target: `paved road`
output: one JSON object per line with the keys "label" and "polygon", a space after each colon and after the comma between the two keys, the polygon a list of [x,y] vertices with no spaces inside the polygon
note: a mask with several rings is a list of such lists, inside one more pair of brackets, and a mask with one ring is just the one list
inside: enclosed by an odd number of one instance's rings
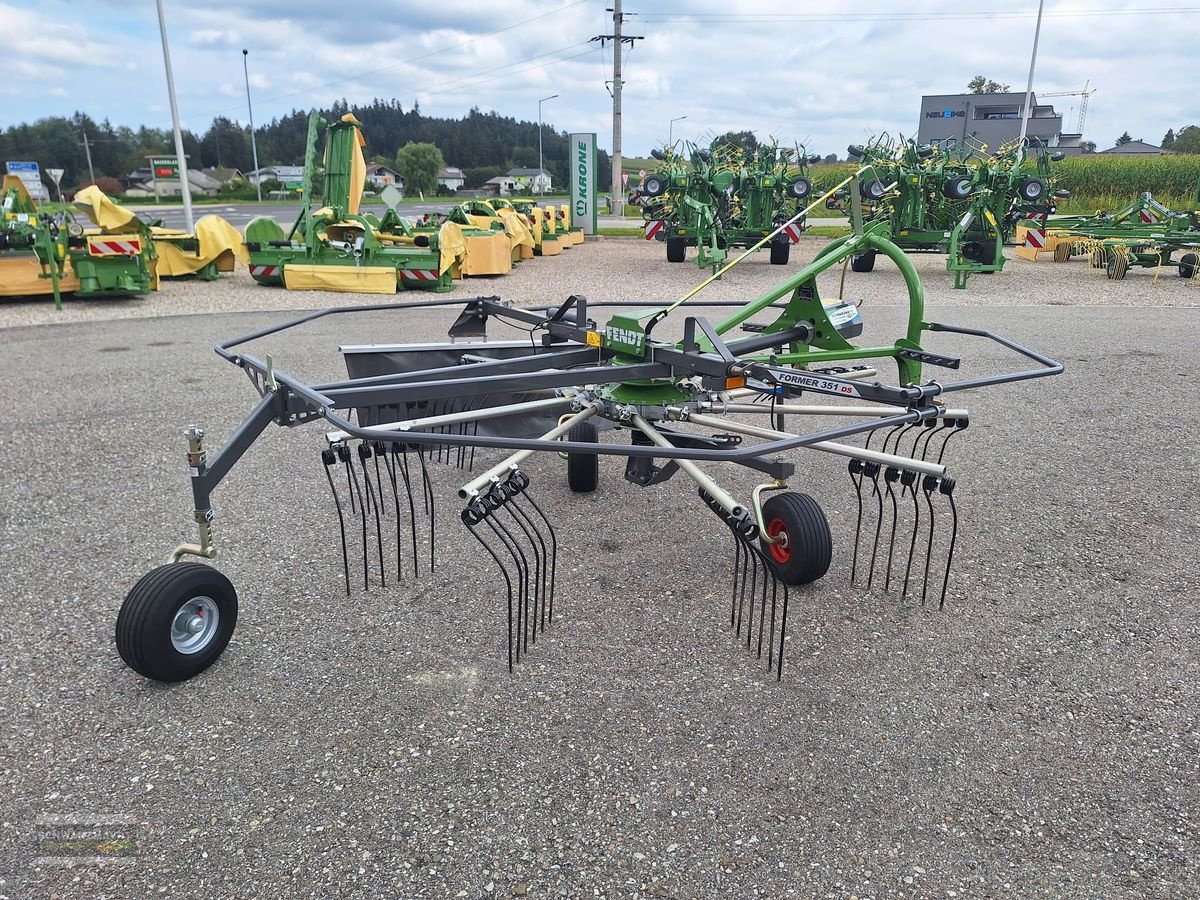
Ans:
{"label": "paved road", "polygon": [[[972,306],[953,310],[954,322],[997,329],[1066,361],[1068,375],[972,396],[973,423],[953,455],[962,519],[953,596],[944,612],[849,583],[854,501],[842,462],[812,455],[798,482],[822,500],[835,527],[836,567],[819,585],[793,593],[789,671],[778,685],[728,631],[728,535],[681,478],[648,490],[623,481],[621,459],[605,459],[600,493],[572,495],[556,458],[531,461],[535,492],[559,530],[556,624],[511,676],[503,663],[503,581],[455,518],[459,469],[434,466],[441,559],[435,574],[345,597],[334,513],[318,456],[321,428],[269,429],[216,494],[218,561],[242,594],[238,633],[222,660],[198,680],[170,687],[146,683],[123,667],[112,649],[112,625],[122,593],[178,540],[193,540],[180,425],[203,421],[216,448],[252,405],[250,384],[209,350],[214,341],[273,321],[262,313],[26,327],[1,332],[7,401],[0,413],[0,603],[0,822],[0,895],[16,898],[335,897],[1183,897],[1200,896],[1197,582],[1197,398],[1183,361],[1194,357],[1197,310]],[[353,325],[321,319],[274,345],[278,365],[320,378],[339,375],[339,341],[443,339],[449,315],[412,311]],[[899,328],[900,309],[870,306],[870,329]],[[970,358],[1001,367],[1010,357],[972,340]],[[762,476],[720,470],[721,481],[743,494]]]}

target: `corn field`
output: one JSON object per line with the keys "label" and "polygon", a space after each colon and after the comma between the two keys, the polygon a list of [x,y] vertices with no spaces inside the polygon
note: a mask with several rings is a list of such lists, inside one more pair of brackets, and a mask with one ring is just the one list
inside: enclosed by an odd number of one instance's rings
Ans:
{"label": "corn field", "polygon": [[[1161,155],[1142,158],[1111,155],[1087,154],[1069,157],[1054,165],[1058,186],[1072,191],[1071,199],[1059,205],[1059,211],[1084,213],[1098,210],[1113,211],[1128,205],[1142,192],[1149,191],[1161,202],[1178,211],[1200,209],[1197,192],[1200,181],[1200,154]],[[815,191],[820,195],[856,170],[848,163],[815,165],[811,170]]]}

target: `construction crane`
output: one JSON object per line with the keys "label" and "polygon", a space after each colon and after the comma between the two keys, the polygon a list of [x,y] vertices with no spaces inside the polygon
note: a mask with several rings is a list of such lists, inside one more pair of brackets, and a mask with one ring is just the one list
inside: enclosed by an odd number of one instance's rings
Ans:
{"label": "construction crane", "polygon": [[1085,84],[1085,88],[1078,91],[1067,91],[1043,93],[1038,94],[1039,99],[1051,97],[1078,96],[1082,98],[1080,102],[1077,129],[1077,133],[1082,134],[1084,130],[1089,97],[1097,91],[1097,89],[1089,89],[1090,79]]}

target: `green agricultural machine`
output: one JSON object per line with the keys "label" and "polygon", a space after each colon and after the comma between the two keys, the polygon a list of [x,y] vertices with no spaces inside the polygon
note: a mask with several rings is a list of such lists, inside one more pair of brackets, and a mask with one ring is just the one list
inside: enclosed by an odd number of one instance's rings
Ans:
{"label": "green agricultural machine", "polygon": [[794,151],[769,143],[748,156],[739,146],[715,144],[707,149],[693,147],[687,161],[671,148],[651,154],[661,162],[657,170],[643,179],[639,192],[643,199],[644,234],[647,240],[665,241],[668,262],[684,262],[689,245],[698,248],[697,265],[717,269],[726,261],[728,248],[751,248],[785,223],[789,223],[770,244],[770,263],[777,265],[787,265],[791,244],[797,242],[805,224],[802,217],[793,222],[801,202],[810,195],[813,186],[807,170],[813,160],[798,147]]}
{"label": "green agricultural machine", "polygon": [[[1065,262],[1075,256],[1086,256],[1094,268],[1104,269],[1109,280],[1122,280],[1131,267],[1160,269],[1174,267],[1181,278],[1196,278],[1200,273],[1200,209],[1187,212],[1174,211],[1145,192],[1123,209],[1114,213],[1099,212],[1093,216],[1064,217],[1055,220],[1046,237],[1053,242],[1055,262]],[[1200,208],[1200,185],[1197,186],[1196,206]]]}
{"label": "green agricultural machine", "polygon": [[[351,113],[331,124],[325,122],[314,112],[309,119],[302,192],[302,210],[288,233],[272,219],[260,216],[249,223],[245,234],[251,275],[260,285],[283,285],[293,290],[323,290],[391,294],[401,289],[451,290],[456,249],[448,245],[460,239],[457,227],[434,234],[418,234],[400,217],[391,212],[382,219],[359,210],[365,174],[361,125]],[[327,130],[324,166],[325,178],[324,207],[312,211],[317,138],[321,126]]]}
{"label": "green agricultural machine", "polygon": [[[947,270],[955,275],[955,288],[965,288],[971,274],[1001,272],[1006,260],[1002,249],[1017,222],[1044,219],[1054,210],[1053,199],[1070,195],[1063,191],[1052,192],[1053,176],[1050,164],[1062,158],[1061,152],[1050,153],[1042,144],[1014,144],[1003,147],[995,156],[986,156],[984,146],[919,145],[911,140],[894,143],[885,135],[864,145],[848,147],[849,157],[867,170],[831,207],[844,208],[848,201],[853,231],[861,233],[866,224],[887,221],[891,240],[907,252],[947,253]],[[851,259],[853,271],[871,272],[876,255],[868,251]]]}
{"label": "green agricultural machine", "polygon": [[153,271],[154,248],[148,232],[140,223],[127,232],[110,232],[103,229],[86,229],[70,208],[54,207],[39,210],[19,179],[7,175],[0,190],[2,211],[0,222],[0,296],[31,296],[52,295],[57,309],[61,309],[61,294],[70,293],[84,297],[137,295],[147,293],[157,285]]}

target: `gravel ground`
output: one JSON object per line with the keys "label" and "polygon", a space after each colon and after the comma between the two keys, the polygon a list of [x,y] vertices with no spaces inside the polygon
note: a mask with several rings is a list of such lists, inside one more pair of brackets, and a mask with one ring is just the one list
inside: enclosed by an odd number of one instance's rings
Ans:
{"label": "gravel ground", "polygon": [[[212,343],[280,318],[230,311],[274,301],[305,307],[346,299],[257,289],[241,275],[215,285],[175,285],[149,300],[74,304],[61,316],[29,303],[0,306],[6,324],[56,323],[4,330],[3,378],[11,396],[0,415],[0,598],[0,898],[761,897],[1200,897],[1197,557],[1197,404],[1183,360],[1194,353],[1198,314],[1200,291],[1174,277],[1112,284],[1084,267],[1019,262],[956,293],[934,258],[923,261],[933,318],[998,330],[1066,362],[1067,375],[971,394],[973,422],[952,455],[962,519],[955,580],[944,612],[849,583],[854,497],[841,461],[804,453],[796,483],[826,506],[835,539],[835,563],[825,580],[794,595],[786,676],[777,684],[726,628],[730,553],[724,529],[680,478],[647,490],[623,481],[621,458],[604,459],[599,493],[571,495],[559,459],[533,459],[528,470],[561,540],[556,622],[513,675],[504,669],[503,583],[455,518],[460,470],[435,465],[439,558],[435,574],[345,598],[333,510],[318,462],[322,428],[270,429],[217,490],[219,565],[239,589],[242,613],[232,645],[209,672],[176,687],[148,683],[121,665],[111,631],[124,591],[180,540],[193,540],[180,426],[196,420],[219,442],[249,412],[254,395],[243,377],[211,354]],[[580,289],[594,298],[669,299],[697,279],[694,267],[667,267],[656,247],[607,240],[522,269],[485,291],[549,302]],[[440,339],[450,314],[425,310],[346,323],[322,319],[273,345],[281,367],[315,377],[339,375],[338,342]],[[867,294],[868,327],[893,335],[901,320],[887,269],[848,283]],[[760,291],[780,273],[756,261],[714,287],[713,298]],[[970,343],[968,373],[1009,364],[997,350]],[[757,479],[747,471],[711,467],[720,482],[743,497]],[[1108,305],[1104,313],[1050,305]],[[80,320],[156,315],[138,322]]]}

